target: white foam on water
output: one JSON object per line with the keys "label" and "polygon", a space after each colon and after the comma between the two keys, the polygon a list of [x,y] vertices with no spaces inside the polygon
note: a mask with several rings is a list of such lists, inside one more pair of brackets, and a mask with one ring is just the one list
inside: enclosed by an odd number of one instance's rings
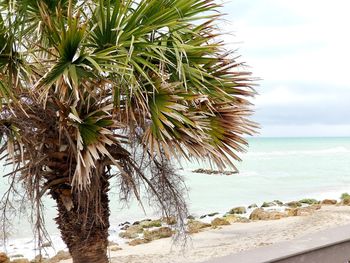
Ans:
{"label": "white foam on water", "polygon": [[[4,251],[11,259],[20,258],[26,258],[30,260],[34,259],[40,253],[33,238],[9,238],[6,242],[6,246],[2,243],[3,241],[0,242],[0,251]],[[50,235],[51,243],[52,246],[48,246],[41,249],[42,256],[46,258],[50,258],[56,255],[59,250],[69,251],[67,247],[59,235]],[[109,233],[109,241],[119,244],[123,244],[127,241],[119,236],[120,231],[120,227],[114,227],[116,226],[110,228]]]}
{"label": "white foam on water", "polygon": [[[15,256],[16,258],[20,255],[30,260],[35,258],[40,253],[39,250],[35,244],[35,240],[32,238],[11,238],[6,241],[6,245],[1,244],[0,249],[6,252],[9,257],[11,258]],[[42,248],[41,252],[43,257],[53,257],[60,250],[66,250],[66,246],[60,237],[56,235],[51,235],[50,238],[51,238],[53,247],[48,247]]]}
{"label": "white foam on water", "polygon": [[258,156],[267,157],[286,156],[295,155],[314,155],[318,156],[319,155],[340,154],[350,154],[350,149],[343,147],[339,146],[341,147],[336,147],[324,149],[312,150],[295,150],[275,151],[271,151],[267,152],[263,151],[259,152],[249,152],[245,154],[245,157],[254,157]]}

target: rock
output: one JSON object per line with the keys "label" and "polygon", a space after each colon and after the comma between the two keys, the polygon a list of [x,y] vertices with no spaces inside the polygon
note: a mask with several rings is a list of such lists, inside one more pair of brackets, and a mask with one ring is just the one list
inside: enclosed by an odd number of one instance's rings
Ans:
{"label": "rock", "polygon": [[159,239],[164,238],[171,237],[173,233],[173,231],[168,227],[161,227],[161,228],[154,230],[149,231],[147,230],[144,231],[144,239],[150,241]]}
{"label": "rock", "polygon": [[159,227],[163,226],[162,225],[160,220],[154,220],[148,221],[149,220],[140,222],[140,226],[144,228]]}
{"label": "rock", "polygon": [[163,222],[169,225],[175,225],[177,222],[177,220],[175,216],[171,216],[169,217],[163,217],[162,220]]}
{"label": "rock", "polygon": [[337,204],[337,200],[331,199],[325,199],[320,203],[323,205],[333,205]]}
{"label": "rock", "polygon": [[119,224],[118,226],[130,225],[130,222],[126,221],[126,222]]}
{"label": "rock", "polygon": [[195,173],[210,174],[214,174],[216,173],[212,170],[199,168],[199,169],[194,170],[191,172]]}
{"label": "rock", "polygon": [[274,200],[273,202],[279,206],[282,206],[283,204],[284,203],[279,200]]}
{"label": "rock", "polygon": [[121,230],[126,230],[131,226],[127,225],[124,225],[124,226],[119,229]]}
{"label": "rock", "polygon": [[288,216],[307,216],[313,213],[314,211],[313,209],[307,208],[293,208],[288,212]]}
{"label": "rock", "polygon": [[240,223],[247,223],[251,222],[251,220],[245,217],[237,217],[237,221],[235,222]]}
{"label": "rock", "polygon": [[138,225],[134,225],[129,227],[126,231],[122,232],[119,233],[119,236],[123,238],[129,239],[133,239],[138,237],[138,234],[142,233],[143,229],[143,228],[140,224]]}
{"label": "rock", "polygon": [[108,246],[112,246],[117,245],[119,244],[113,241],[108,241]]}
{"label": "rock", "polygon": [[309,207],[315,210],[317,210],[321,209],[321,205],[319,204],[313,204],[315,205],[312,205]]}
{"label": "rock", "polygon": [[350,198],[346,198],[348,199],[344,199],[340,201],[340,205],[347,206],[349,206],[350,204]]}
{"label": "rock", "polygon": [[214,227],[225,225],[230,225],[230,222],[224,218],[215,218],[215,219],[211,221],[211,225]]}
{"label": "rock", "polygon": [[312,212],[312,211],[307,209],[301,208],[292,208],[285,210],[287,211],[287,215],[290,216],[306,216],[311,214]]}
{"label": "rock", "polygon": [[257,208],[258,207],[257,204],[254,203],[254,204],[249,205],[248,207],[249,209],[253,208]]}
{"label": "rock", "polygon": [[346,206],[350,205],[350,195],[348,193],[344,193],[342,194],[340,200],[341,198],[340,205],[346,205]]}
{"label": "rock", "polygon": [[29,260],[25,258],[20,258],[22,259],[15,259],[10,262],[12,263],[30,263],[30,261]]}
{"label": "rock", "polygon": [[276,220],[287,216],[287,214],[275,211],[265,211],[261,208],[256,208],[251,214],[249,218],[251,220]]}
{"label": "rock", "polygon": [[119,237],[126,239],[133,239],[138,237],[139,235],[136,233],[132,233],[125,231],[126,232],[121,232],[119,233]]}
{"label": "rock", "polygon": [[207,214],[200,216],[200,219],[202,219],[208,216],[208,217],[212,217],[219,214],[218,212],[214,212],[214,213]]}
{"label": "rock", "polygon": [[294,201],[286,203],[286,206],[293,208],[300,207],[303,205],[301,203],[296,201]]}
{"label": "rock", "polygon": [[267,220],[277,220],[288,216],[285,213],[274,211],[270,212],[269,213],[269,219]]}
{"label": "rock", "polygon": [[317,204],[306,207],[304,207],[292,208],[286,209],[288,217],[289,216],[306,216],[311,214],[316,210],[317,210],[321,208],[321,205]]}
{"label": "rock", "polygon": [[186,219],[190,220],[194,220],[196,218],[194,216],[190,215],[186,217],[188,218]]}
{"label": "rock", "polygon": [[51,247],[52,245],[52,243],[50,242],[45,242],[47,243],[43,243],[41,246],[42,248]]}
{"label": "rock", "polygon": [[131,241],[128,243],[130,246],[134,246],[142,244],[149,243],[149,240],[143,239],[137,238],[139,239],[135,239]]}
{"label": "rock", "polygon": [[238,221],[238,217],[236,215],[232,214],[228,214],[224,216],[224,219],[230,223],[230,224],[233,223],[237,222]]}
{"label": "rock", "polygon": [[52,263],[57,263],[64,260],[70,259],[71,257],[70,253],[67,251],[59,250],[61,251],[58,251],[56,255],[52,258],[51,258],[49,262]]}
{"label": "rock", "polygon": [[139,225],[140,223],[140,221],[135,221],[135,223],[134,221],[132,225]]}
{"label": "rock", "polygon": [[319,202],[318,200],[314,199],[303,199],[299,201],[299,203],[311,205],[314,204],[318,204]]}
{"label": "rock", "polygon": [[239,172],[237,171],[223,171],[222,174],[227,175],[231,175],[236,174]]}
{"label": "rock", "polygon": [[244,207],[237,207],[233,208],[227,213],[232,214],[242,214],[246,213],[246,208]]}
{"label": "rock", "polygon": [[219,214],[218,212],[216,212],[208,214],[209,217],[211,217],[215,216]]}
{"label": "rock", "polygon": [[211,227],[211,224],[206,223],[196,220],[190,220],[187,224],[188,231],[191,235],[193,233],[197,233],[201,230],[205,228]]}
{"label": "rock", "polygon": [[123,249],[118,246],[118,245],[114,245],[109,247],[110,251],[118,251]]}
{"label": "rock", "polygon": [[299,209],[297,208],[287,208],[286,207],[285,212],[287,212],[287,216],[290,217],[297,216],[301,215],[299,213]]}
{"label": "rock", "polygon": [[192,171],[193,173],[197,173],[208,174],[208,175],[213,174],[219,174],[230,175],[238,173],[238,171],[221,171],[217,170],[205,169],[199,168],[201,169],[197,169]]}
{"label": "rock", "polygon": [[0,263],[10,263],[10,259],[9,258],[6,254],[7,253],[0,252]]}
{"label": "rock", "polygon": [[224,216],[224,219],[228,221],[230,224],[235,223],[247,223],[251,222],[250,219],[249,219],[245,217],[235,215],[231,214],[228,214]]}
{"label": "rock", "polygon": [[276,203],[272,202],[264,202],[261,207],[269,207],[276,206]]}

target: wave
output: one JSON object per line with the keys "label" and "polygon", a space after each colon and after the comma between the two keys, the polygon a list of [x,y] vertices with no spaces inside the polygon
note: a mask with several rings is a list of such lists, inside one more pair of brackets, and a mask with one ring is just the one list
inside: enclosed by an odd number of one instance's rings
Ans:
{"label": "wave", "polygon": [[278,151],[274,151],[266,152],[268,151],[260,152],[249,152],[245,155],[248,156],[253,156],[253,157],[257,156],[261,156],[265,157],[270,156],[280,156],[301,155],[318,155],[339,154],[350,154],[350,149],[348,149],[344,147],[335,147],[333,148],[324,149],[316,150],[296,150]]}

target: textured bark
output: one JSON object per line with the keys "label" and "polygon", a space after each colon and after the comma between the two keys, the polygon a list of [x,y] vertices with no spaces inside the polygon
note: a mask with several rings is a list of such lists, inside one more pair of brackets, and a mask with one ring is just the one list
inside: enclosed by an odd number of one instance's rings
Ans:
{"label": "textured bark", "polygon": [[[71,193],[70,185],[65,184],[51,189],[51,194],[57,203],[58,209],[58,216],[56,220],[60,230],[63,241],[65,242],[73,259],[73,263],[108,263],[107,253],[108,239],[109,217],[108,197],[107,195],[109,183],[103,174],[99,176],[94,176],[95,180],[91,184],[91,188],[88,192],[84,191]],[[68,211],[70,206],[69,203],[70,201],[73,207]]]}

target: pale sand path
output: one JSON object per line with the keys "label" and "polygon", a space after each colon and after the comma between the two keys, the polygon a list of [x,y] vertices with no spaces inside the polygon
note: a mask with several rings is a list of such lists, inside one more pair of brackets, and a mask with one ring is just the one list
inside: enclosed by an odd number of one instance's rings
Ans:
{"label": "pale sand path", "polygon": [[[254,248],[268,245],[276,243],[280,241],[288,240],[308,234],[338,226],[345,225],[350,223],[350,206],[322,206],[321,210],[316,211],[313,215],[306,216],[290,217],[278,220],[268,221],[260,221],[248,223],[237,223],[217,229],[213,229],[192,235],[186,250],[182,252],[181,248],[172,246],[172,242],[171,238],[154,241],[150,243],[132,247],[125,245],[122,246],[123,250],[115,252],[111,252],[112,263],[183,263],[202,262],[211,258],[223,256]],[[69,259],[60,263],[72,263]]]}

